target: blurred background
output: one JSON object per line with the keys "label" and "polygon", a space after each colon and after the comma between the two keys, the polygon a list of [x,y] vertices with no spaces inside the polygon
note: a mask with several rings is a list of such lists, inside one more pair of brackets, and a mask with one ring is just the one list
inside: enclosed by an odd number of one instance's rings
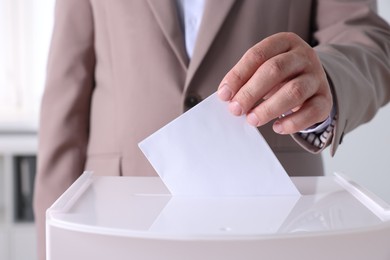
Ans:
{"label": "blurred background", "polygon": [[[0,260],[36,259],[35,236],[31,203],[36,160],[37,138],[40,101],[44,85],[46,62],[51,35],[53,19],[54,0],[0,0]],[[330,158],[329,151],[324,152],[324,161],[326,173],[330,176],[334,172],[341,172],[349,176],[359,184],[367,188],[390,203],[390,158],[389,154],[390,140],[390,105],[382,109],[370,123],[362,126],[345,137],[342,145],[334,158]],[[379,13],[390,22],[390,0],[378,0]]]}

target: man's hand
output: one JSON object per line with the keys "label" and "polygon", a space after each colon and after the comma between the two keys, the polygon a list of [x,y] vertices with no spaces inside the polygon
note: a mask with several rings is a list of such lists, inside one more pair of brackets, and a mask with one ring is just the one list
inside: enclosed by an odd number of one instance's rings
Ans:
{"label": "man's hand", "polygon": [[276,118],[273,127],[274,131],[280,134],[290,134],[300,131],[325,120],[330,114],[333,105],[332,96],[325,72],[315,51],[303,40],[294,33],[278,33],[263,40],[248,50],[240,60],[225,76],[218,89],[218,94],[221,99],[229,102],[229,109],[236,116],[246,114],[248,123],[255,126],[261,126]]}

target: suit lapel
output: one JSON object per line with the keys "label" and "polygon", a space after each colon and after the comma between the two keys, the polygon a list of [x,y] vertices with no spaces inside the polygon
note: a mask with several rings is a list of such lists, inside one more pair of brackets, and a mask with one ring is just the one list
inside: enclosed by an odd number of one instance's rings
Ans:
{"label": "suit lapel", "polygon": [[199,30],[193,54],[192,58],[189,65],[187,76],[185,84],[185,89],[187,89],[190,83],[193,78],[196,71],[200,65],[209,49],[219,30],[226,18],[231,8],[235,2],[235,0],[231,0],[217,1],[212,0],[210,1],[206,1],[206,3],[202,20]]}
{"label": "suit lapel", "polygon": [[171,0],[148,0],[151,9],[160,27],[170,46],[181,64],[186,71],[189,63],[188,58],[185,49],[184,38],[183,33],[180,27],[180,23],[177,11],[176,2]]}

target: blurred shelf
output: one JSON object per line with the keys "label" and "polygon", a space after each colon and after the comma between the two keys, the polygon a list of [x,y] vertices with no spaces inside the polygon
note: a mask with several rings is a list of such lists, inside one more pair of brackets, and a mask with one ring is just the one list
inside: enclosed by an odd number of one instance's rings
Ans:
{"label": "blurred shelf", "polygon": [[11,131],[6,133],[0,129],[0,259],[18,260],[27,259],[36,259],[36,234],[33,219],[32,202],[34,182],[36,168],[37,134],[32,131]]}

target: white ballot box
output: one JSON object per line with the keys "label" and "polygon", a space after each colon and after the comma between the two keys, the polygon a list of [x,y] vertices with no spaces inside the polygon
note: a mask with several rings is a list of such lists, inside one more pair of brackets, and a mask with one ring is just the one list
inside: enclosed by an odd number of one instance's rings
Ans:
{"label": "white ballot box", "polygon": [[111,177],[95,176],[91,173],[85,173],[47,210],[47,258],[51,260],[104,259],[168,260],[245,259],[268,259],[277,260],[296,259],[305,260],[320,259],[390,260],[390,211],[387,204],[340,175],[321,177],[293,177],[292,179],[302,196],[215,197],[172,197],[158,177]]}

